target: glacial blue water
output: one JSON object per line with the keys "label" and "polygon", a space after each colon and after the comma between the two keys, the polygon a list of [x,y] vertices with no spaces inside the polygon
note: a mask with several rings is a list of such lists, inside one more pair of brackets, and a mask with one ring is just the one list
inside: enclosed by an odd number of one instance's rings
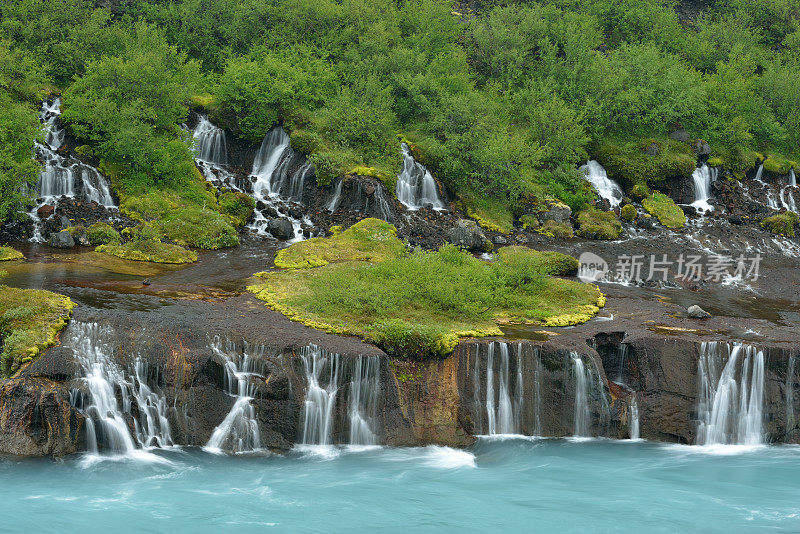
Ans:
{"label": "glacial blue water", "polygon": [[800,447],[704,447],[670,446],[640,442],[539,440],[517,440],[482,440],[467,451],[438,447],[400,449],[370,448],[355,450],[327,448],[298,450],[286,456],[222,456],[191,449],[160,451],[122,459],[76,456],[61,460],[0,460],[0,531],[71,532],[174,532],[231,531],[322,532],[497,531],[501,529],[531,532],[726,532],[800,531]]}

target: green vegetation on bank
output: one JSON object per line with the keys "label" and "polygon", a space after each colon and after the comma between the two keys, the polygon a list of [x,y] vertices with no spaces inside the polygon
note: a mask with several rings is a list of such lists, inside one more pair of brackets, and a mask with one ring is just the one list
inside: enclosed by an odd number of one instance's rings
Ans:
{"label": "green vegetation on bank", "polygon": [[578,214],[578,221],[579,227],[578,234],[583,237],[590,239],[611,240],[618,238],[622,231],[622,227],[620,222],[613,211],[604,212],[594,207],[590,207]]}
{"label": "green vegetation on bank", "polygon": [[0,377],[5,378],[17,372],[21,366],[31,361],[42,351],[55,343],[57,334],[66,326],[74,305],[68,297],[42,290],[20,289],[0,285],[0,340],[2,340],[2,352],[0,352]]}
{"label": "green vegetation on bank", "polygon": [[4,261],[19,260],[24,258],[23,254],[9,246],[0,246],[0,261]]}
{"label": "green vegetation on bank", "polygon": [[[765,166],[784,171],[800,159],[800,11],[795,0],[730,0],[680,5],[703,11],[682,21],[675,2],[664,0],[592,0],[486,1],[459,12],[445,0],[176,0],[172,1],[6,0],[0,10],[0,222],[19,217],[31,203],[24,192],[36,177],[36,163],[30,159],[30,141],[38,135],[37,101],[46,90],[62,94],[64,123],[109,176],[118,195],[130,198],[149,194],[180,193],[182,209],[218,211],[229,222],[240,224],[243,215],[197,193],[203,184],[195,169],[188,134],[180,128],[191,105],[243,138],[257,143],[272,126],[284,124],[295,147],[309,155],[322,185],[345,173],[362,172],[381,178],[392,189],[400,163],[398,134],[411,143],[414,153],[485,227],[507,231],[531,199],[559,198],[578,213],[592,195],[576,166],[594,156],[636,197],[663,186],[668,177],[692,173],[697,146],[739,174],[759,162],[758,154],[770,155]],[[163,229],[190,245],[183,229],[167,222]],[[198,246],[225,246],[202,237]]]}
{"label": "green vegetation on bank", "polygon": [[682,209],[668,196],[658,192],[654,192],[651,196],[643,200],[642,204],[646,211],[657,218],[662,225],[668,228],[675,229],[684,227],[686,222],[686,216]]}
{"label": "green vegetation on bank", "polygon": [[256,274],[260,281],[249,288],[270,307],[306,325],[336,333],[357,335],[376,343],[392,354],[413,357],[441,356],[451,352],[460,337],[501,335],[498,325],[515,322],[562,326],[588,321],[605,302],[597,287],[555,277],[576,273],[578,266],[577,260],[556,252],[540,252],[520,247],[501,247],[494,262],[487,263],[448,244],[435,252],[411,251],[396,237],[394,227],[382,221],[367,219],[329,238],[318,238],[295,244],[279,253],[276,264],[291,268]]}

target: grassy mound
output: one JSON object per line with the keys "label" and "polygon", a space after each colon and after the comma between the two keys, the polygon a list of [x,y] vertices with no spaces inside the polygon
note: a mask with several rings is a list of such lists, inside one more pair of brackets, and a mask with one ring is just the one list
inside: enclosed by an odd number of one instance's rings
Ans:
{"label": "grassy mound", "polygon": [[614,212],[604,212],[596,208],[592,207],[579,213],[578,218],[579,228],[578,232],[580,236],[590,239],[607,240],[612,240],[618,238],[622,231],[622,227]]}
{"label": "grassy mound", "polygon": [[5,377],[13,375],[23,365],[31,361],[42,351],[55,343],[57,335],[66,325],[75,304],[67,297],[43,290],[21,289],[0,285],[0,337],[3,341],[0,356],[0,376]]}
{"label": "grassy mound", "polygon": [[255,207],[255,200],[250,196],[241,192],[225,192],[219,196],[218,200],[221,211],[230,218],[232,223],[238,227],[244,226],[253,214]]}
{"label": "grassy mound", "polygon": [[98,252],[133,261],[175,264],[191,263],[198,260],[197,253],[177,245],[164,243],[156,239],[130,240],[124,244],[116,243],[110,243],[99,246],[94,250]]}
{"label": "grassy mound", "polygon": [[634,205],[628,204],[621,208],[620,213],[620,218],[627,222],[631,222],[636,219],[638,215],[637,211]]}
{"label": "grassy mound", "polygon": [[4,261],[19,260],[24,258],[22,253],[8,246],[0,246],[0,261]]}
{"label": "grassy mound", "polygon": [[[668,178],[676,176],[690,176],[696,168],[696,159],[689,145],[665,137],[654,139],[624,140],[606,140],[597,148],[597,158],[607,171],[610,177],[616,179],[628,187],[632,187],[636,184],[647,184],[653,186],[665,186]],[[657,154],[653,155],[648,154],[648,149]]]}
{"label": "grassy mound", "polygon": [[120,241],[120,235],[113,226],[105,222],[96,222],[87,229],[89,241],[94,246],[103,245],[109,243],[115,243]]}
{"label": "grassy mound", "polygon": [[445,355],[452,351],[460,337],[500,335],[499,324],[524,323],[563,326],[584,322],[593,317],[605,300],[597,287],[553,277],[574,273],[578,266],[575,258],[552,252],[539,252],[519,247],[507,247],[499,250],[495,262],[487,263],[448,244],[435,252],[417,251],[409,252],[395,235],[393,226],[370,218],[331,238],[310,240],[293,245],[286,250],[281,263],[294,268],[256,274],[260,282],[248,288],[272,308],[309,326],[335,333],[357,335],[376,343],[392,354],[422,357]]}
{"label": "grassy mound", "polygon": [[673,229],[685,227],[686,218],[682,209],[668,196],[658,192],[654,192],[650,197],[643,200],[642,205],[650,214],[658,218],[659,222],[665,227]]}
{"label": "grassy mound", "polygon": [[761,223],[761,227],[775,234],[791,237],[795,237],[795,226],[800,224],[800,216],[794,212],[788,211],[783,213],[765,218]]}

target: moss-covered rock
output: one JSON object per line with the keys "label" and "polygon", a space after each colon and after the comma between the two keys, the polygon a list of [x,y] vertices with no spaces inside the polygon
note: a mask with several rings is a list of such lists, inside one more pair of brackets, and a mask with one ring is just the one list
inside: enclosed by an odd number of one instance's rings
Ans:
{"label": "moss-covered rock", "polygon": [[563,239],[568,239],[574,237],[574,231],[572,225],[568,222],[559,223],[552,220],[549,220],[535,230],[539,233],[548,237]]}
{"label": "moss-covered rock", "polygon": [[0,261],[6,261],[19,260],[24,258],[23,254],[9,246],[0,246]]}
{"label": "moss-covered rock", "polygon": [[711,157],[706,162],[709,167],[722,167],[724,164],[724,160],[720,157]]}
{"label": "moss-covered rock", "polygon": [[650,196],[651,192],[649,187],[645,184],[634,184],[629,193],[631,197],[637,200],[642,200]]}
{"label": "moss-covered rock", "polygon": [[21,289],[0,285],[0,337],[3,341],[0,356],[0,376],[7,377],[17,372],[21,366],[31,361],[45,349],[55,343],[57,334],[65,327],[75,304],[67,297],[43,290]]}
{"label": "moss-covered rock", "polygon": [[222,212],[230,217],[231,221],[235,226],[240,227],[244,226],[253,214],[255,207],[255,200],[250,196],[241,192],[226,192],[219,196],[218,201]]}
{"label": "moss-covered rock", "polygon": [[113,226],[106,222],[96,222],[90,226],[87,230],[89,242],[93,246],[97,246],[112,243],[118,243],[120,240],[120,234]]}
{"label": "moss-covered rock", "polygon": [[578,215],[578,221],[579,227],[578,234],[583,237],[590,239],[603,240],[612,240],[618,238],[622,231],[622,226],[615,213],[611,211],[605,212],[593,207],[581,211]]}
{"label": "moss-covered rock", "polygon": [[696,159],[691,147],[687,144],[664,137],[655,139],[649,138],[632,141],[606,140],[597,147],[597,158],[604,167],[610,176],[629,188],[636,184],[647,184],[658,187],[666,186],[668,178],[691,175],[696,167]]}
{"label": "moss-covered rock", "polygon": [[643,207],[652,215],[656,217],[663,226],[673,229],[685,227],[686,217],[682,209],[668,196],[658,192],[656,192],[642,202]]}
{"label": "moss-covered rock", "polygon": [[795,228],[800,222],[800,216],[794,212],[788,211],[783,213],[768,217],[761,221],[761,227],[775,234],[791,237],[795,237]]}
{"label": "moss-covered rock", "polygon": [[773,174],[784,175],[788,174],[797,164],[792,161],[777,155],[771,155],[763,161],[764,170]]}
{"label": "moss-covered rock", "polygon": [[633,204],[627,204],[621,208],[620,213],[620,219],[627,222],[631,222],[635,220],[638,214],[636,209]]}
{"label": "moss-covered rock", "polygon": [[133,261],[176,264],[190,263],[196,261],[198,257],[196,252],[177,245],[164,243],[157,239],[152,238],[148,239],[133,239],[123,244],[117,243],[110,243],[98,246],[95,251]]}

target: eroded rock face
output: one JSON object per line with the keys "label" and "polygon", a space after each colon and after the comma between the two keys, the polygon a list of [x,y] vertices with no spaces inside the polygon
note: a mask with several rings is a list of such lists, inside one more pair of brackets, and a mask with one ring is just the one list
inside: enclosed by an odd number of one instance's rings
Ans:
{"label": "eroded rock face", "polygon": [[448,242],[454,245],[472,252],[487,252],[492,250],[492,246],[491,241],[487,238],[482,230],[475,221],[464,219],[457,220],[456,226],[448,231],[447,236]]}

